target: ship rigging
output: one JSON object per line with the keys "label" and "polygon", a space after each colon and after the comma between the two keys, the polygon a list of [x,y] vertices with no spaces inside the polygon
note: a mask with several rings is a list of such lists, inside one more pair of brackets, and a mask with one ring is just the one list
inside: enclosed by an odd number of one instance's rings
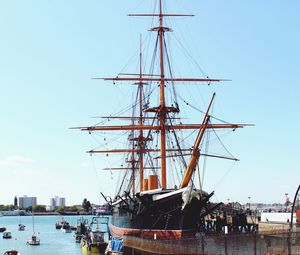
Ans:
{"label": "ship rigging", "polygon": [[[158,0],[158,13],[146,14],[132,14],[128,16],[141,17],[152,17],[158,20],[157,25],[149,30],[156,33],[153,56],[148,72],[144,72],[144,65],[142,49],[142,43],[140,43],[139,60],[139,69],[137,73],[121,73],[111,78],[93,78],[107,81],[132,83],[135,87],[135,101],[131,107],[131,116],[117,115],[111,115],[102,117],[106,120],[130,121],[129,123],[120,125],[96,125],[85,127],[79,127],[82,131],[95,132],[115,131],[128,132],[129,147],[125,148],[108,149],[98,148],[87,152],[91,154],[103,153],[107,155],[119,153],[126,154],[125,161],[120,167],[108,167],[104,170],[121,170],[124,174],[121,183],[118,187],[116,197],[111,201],[107,200],[114,208],[112,231],[115,235],[131,234],[147,236],[154,231],[161,236],[181,237],[184,232],[199,228],[201,219],[215,210],[221,204],[212,204],[209,200],[213,193],[206,193],[202,188],[201,176],[198,170],[199,188],[195,186],[194,178],[201,157],[212,157],[237,161],[238,159],[231,155],[222,155],[211,153],[206,149],[200,149],[208,144],[209,134],[226,129],[233,130],[247,126],[247,124],[235,124],[224,122],[214,124],[212,120],[221,120],[214,117],[211,112],[215,97],[215,92],[211,97],[208,107],[202,112],[204,116],[202,122],[182,124],[183,119],[179,115],[181,111],[175,86],[186,86],[190,83],[208,85],[228,81],[223,79],[204,77],[175,77],[171,68],[169,51],[167,47],[166,33],[174,31],[165,24],[165,18],[188,17],[193,15],[186,14],[171,14],[163,12],[163,0]],[[180,182],[171,184],[167,176],[176,173]],[[179,131],[195,131],[184,138]],[[188,145],[186,137],[195,137],[194,143]],[[157,104],[153,106],[155,91],[157,96]],[[169,95],[172,100],[167,100]],[[125,182],[129,177],[129,183]]]}

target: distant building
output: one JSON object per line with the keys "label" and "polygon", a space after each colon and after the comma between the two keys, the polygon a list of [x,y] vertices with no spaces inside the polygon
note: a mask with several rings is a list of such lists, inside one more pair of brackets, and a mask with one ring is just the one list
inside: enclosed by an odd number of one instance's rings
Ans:
{"label": "distant building", "polygon": [[65,208],[66,203],[65,202],[65,198],[61,197],[60,196],[58,205],[60,206],[64,206]]}
{"label": "distant building", "polygon": [[29,197],[24,195],[23,197],[19,197],[19,208],[24,208],[24,209],[29,207],[32,206],[36,206],[37,204],[37,198],[35,197]]}
{"label": "distant building", "polygon": [[54,198],[50,198],[50,204],[49,209],[52,210],[56,209],[58,206],[62,206],[64,207],[66,206],[66,202],[64,201],[66,201],[64,197],[60,197],[56,196]]}
{"label": "distant building", "polygon": [[18,201],[17,196],[15,196],[14,201],[14,207],[17,208],[18,206]]}

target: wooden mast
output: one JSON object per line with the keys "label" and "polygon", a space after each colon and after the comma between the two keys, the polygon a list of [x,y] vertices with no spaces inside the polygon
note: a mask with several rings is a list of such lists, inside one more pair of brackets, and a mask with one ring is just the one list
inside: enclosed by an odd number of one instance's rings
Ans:
{"label": "wooden mast", "polygon": [[209,112],[213,102],[215,95],[215,93],[214,93],[207,110],[202,123],[201,127],[199,131],[193,147],[193,152],[186,170],[182,181],[180,185],[180,188],[183,188],[187,186],[191,179],[193,173],[195,169],[199,159],[200,155],[199,147],[203,137],[208,125],[210,119]]}
{"label": "wooden mast", "polygon": [[[117,130],[130,131],[139,130],[139,136],[133,139],[138,142],[138,148],[126,149],[104,150],[92,150],[88,152],[91,153],[116,152],[117,153],[124,152],[139,153],[140,187],[140,191],[143,192],[143,186],[144,170],[148,167],[144,167],[143,158],[143,153],[148,152],[155,152],[159,150],[145,149],[144,141],[148,138],[143,137],[143,130],[160,131],[160,149],[159,149],[161,161],[161,189],[167,189],[167,179],[166,152],[173,151],[166,148],[166,131],[174,130],[195,129],[200,129],[196,142],[201,140],[206,129],[231,129],[242,128],[246,126],[252,126],[245,124],[231,124],[227,123],[217,124],[213,124],[209,123],[209,118],[208,111],[202,124],[187,124],[167,125],[168,113],[173,112],[179,112],[178,108],[166,106],[165,90],[165,86],[167,82],[180,83],[188,82],[201,83],[210,83],[214,82],[229,81],[222,79],[200,78],[183,78],[165,77],[164,55],[165,47],[164,33],[173,31],[169,28],[164,26],[163,17],[195,16],[194,15],[180,14],[164,14],[163,11],[162,0],[159,0],[159,13],[155,14],[129,14],[129,16],[150,16],[159,18],[159,26],[150,29],[150,31],[154,31],[158,33],[159,54],[160,55],[159,66],[160,70],[159,75],[150,75],[142,73],[142,54],[140,48],[140,70],[139,74],[127,74],[133,77],[98,78],[92,78],[95,79],[99,79],[115,81],[131,81],[138,85],[139,109],[139,116],[134,117],[116,117],[114,118],[133,119],[131,125],[101,126],[77,127],[83,131],[96,131]],[[159,82],[159,106],[144,110],[146,112],[157,112],[158,125],[144,125],[143,120],[148,119],[154,119],[154,117],[144,117],[143,114],[143,86],[145,82]],[[193,171],[194,167],[198,160],[200,150],[191,152],[193,155],[188,168]],[[184,178],[180,186],[182,187],[186,185],[191,176],[191,170]],[[138,119],[138,124],[135,124],[134,119]],[[135,166],[133,162],[132,167],[133,173]]]}
{"label": "wooden mast", "polygon": [[160,0],[159,3],[159,9],[160,13],[159,18],[159,26],[158,33],[159,37],[160,53],[160,101],[159,112],[160,134],[160,143],[161,165],[161,183],[162,189],[165,189],[167,185],[166,174],[166,130],[165,126],[166,114],[165,97],[165,93],[164,88],[165,88],[164,73],[164,44],[163,46],[164,40],[164,29],[163,25],[162,4],[162,0]]}
{"label": "wooden mast", "polygon": [[[139,126],[142,127],[143,125],[143,90],[142,71],[142,46],[141,35],[140,38],[140,70],[139,77],[140,79],[138,87],[139,91]],[[144,146],[143,141],[144,140],[143,133],[143,129],[141,129],[139,134],[138,141],[138,147],[141,152],[139,154],[139,174],[140,188],[140,192],[144,191],[143,190],[144,169],[143,162],[143,152],[142,150]]]}
{"label": "wooden mast", "polygon": [[[132,155],[130,163],[131,163],[132,177],[132,194],[134,198],[135,192],[135,153],[133,152],[130,154]],[[135,146],[134,141],[134,140],[132,142],[132,149],[133,151]],[[132,130],[132,137],[134,138],[135,130]],[[133,117],[132,122],[133,126],[135,124],[135,120]],[[133,107],[133,112],[132,116],[134,117],[134,109]]]}

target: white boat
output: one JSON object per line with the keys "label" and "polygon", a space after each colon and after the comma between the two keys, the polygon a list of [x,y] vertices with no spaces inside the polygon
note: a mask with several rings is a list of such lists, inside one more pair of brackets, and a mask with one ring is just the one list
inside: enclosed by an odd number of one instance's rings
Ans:
{"label": "white boat", "polygon": [[34,211],[32,211],[32,217],[33,229],[33,233],[31,237],[29,237],[31,238],[27,240],[26,244],[31,245],[35,245],[33,246],[40,245],[40,239],[36,236],[35,232],[34,223]]}
{"label": "white boat", "polygon": [[10,231],[7,231],[3,232],[3,237],[4,239],[8,239],[12,238],[11,232]]}
{"label": "white boat", "polygon": [[34,232],[30,239],[27,240],[26,244],[31,245],[40,245],[40,240],[35,234]]}

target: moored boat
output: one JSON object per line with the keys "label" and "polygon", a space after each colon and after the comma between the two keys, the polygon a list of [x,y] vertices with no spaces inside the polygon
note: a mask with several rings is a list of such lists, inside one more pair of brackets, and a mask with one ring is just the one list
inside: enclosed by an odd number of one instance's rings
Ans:
{"label": "moored boat", "polygon": [[89,234],[89,236],[85,235],[82,237],[81,242],[82,251],[85,253],[95,253],[100,254],[104,253],[107,247],[108,244],[109,243],[104,240],[104,233],[97,231],[91,231]]}
{"label": "moored boat", "polygon": [[10,251],[6,251],[3,255],[20,255],[20,253],[16,250],[8,250]]}
{"label": "moored boat", "polygon": [[[104,253],[106,249],[108,244],[108,240],[110,237],[110,235],[108,227],[108,217],[93,217],[91,223],[87,232],[83,235],[82,236],[80,244],[82,248],[82,251],[86,253]],[[104,224],[104,227],[100,227],[103,226]]]}
{"label": "moored boat", "polygon": [[70,226],[69,221],[68,223],[67,221],[63,223],[61,230],[66,233],[71,233],[72,232],[71,225]]}
{"label": "moored boat", "polygon": [[24,231],[26,226],[22,224],[19,224],[18,227],[19,232],[20,231]]}
{"label": "moored boat", "polygon": [[39,237],[34,234],[33,234],[30,239],[27,240],[26,244],[34,246],[40,245],[40,241]]}
{"label": "moored boat", "polygon": [[33,232],[31,236],[26,242],[26,244],[34,246],[40,245],[40,239],[35,233],[35,226],[34,215],[34,211],[32,208],[32,227]]}
{"label": "moored boat", "polygon": [[6,227],[0,227],[0,232],[2,232],[6,231]]}
{"label": "moored boat", "polygon": [[62,218],[55,223],[55,228],[57,229],[61,229],[62,227],[67,225],[68,224],[70,223]]}
{"label": "moored boat", "polygon": [[77,225],[74,235],[73,233],[73,237],[75,241],[75,242],[80,243],[81,239],[87,232],[89,227],[88,224],[88,220],[83,218],[82,216],[81,218],[77,220]]}
{"label": "moored boat", "polygon": [[3,232],[3,238],[6,239],[11,239],[12,237],[12,235],[10,231],[7,231]]}

